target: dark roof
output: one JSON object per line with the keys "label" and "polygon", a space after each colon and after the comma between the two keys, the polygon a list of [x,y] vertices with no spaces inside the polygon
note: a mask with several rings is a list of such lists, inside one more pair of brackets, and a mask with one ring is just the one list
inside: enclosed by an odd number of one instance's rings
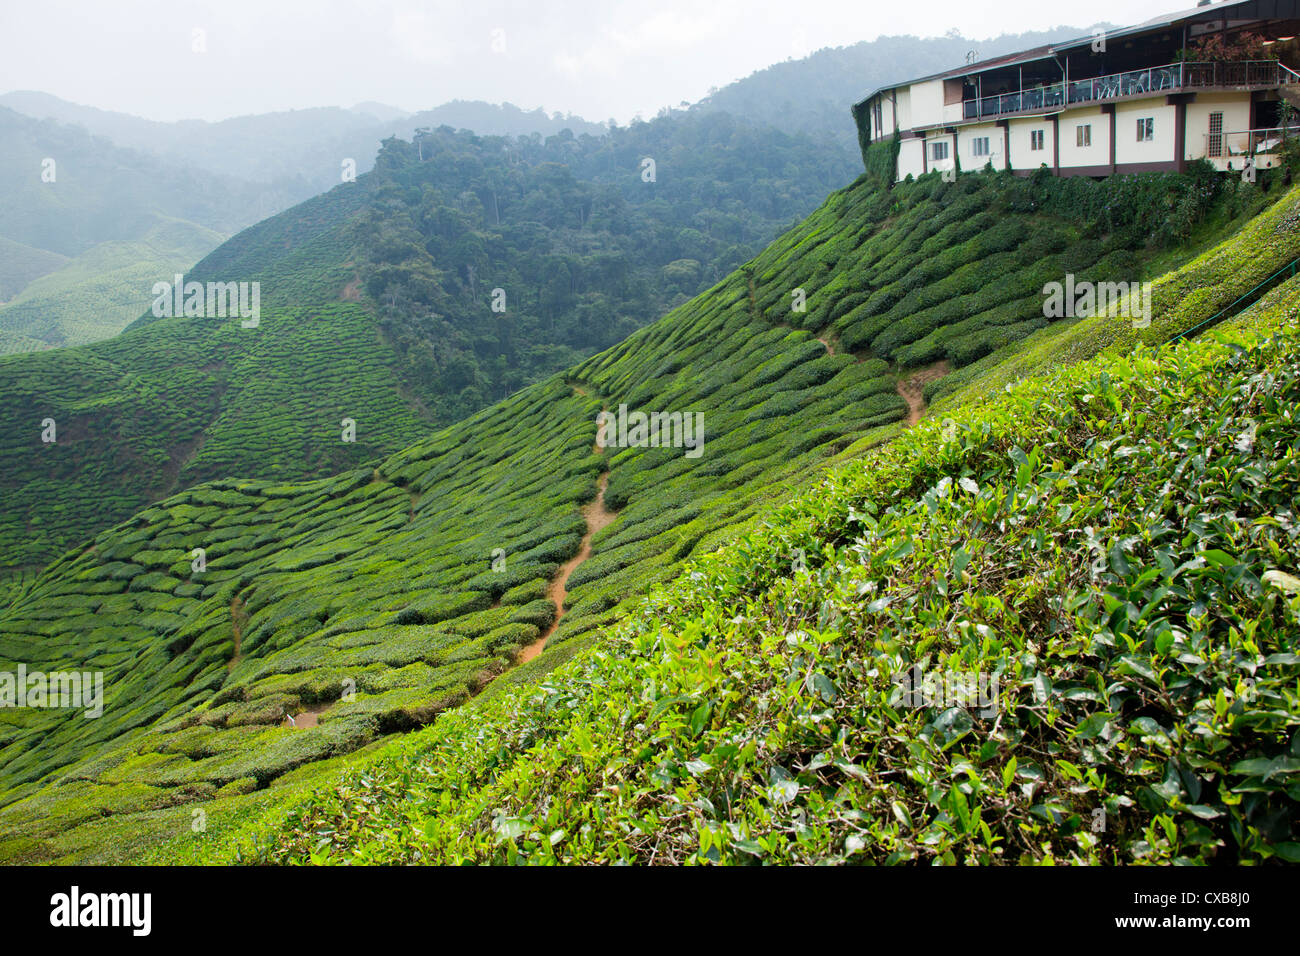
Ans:
{"label": "dark roof", "polygon": [[891,86],[882,87],[881,90],[898,88],[897,86],[906,85],[938,79],[970,75],[997,68],[1050,58],[1053,47],[1048,44],[1028,50],[1017,52],[983,60]]}
{"label": "dark roof", "polygon": [[[1197,20],[1212,21],[1222,18],[1226,12],[1231,11],[1246,19],[1286,17],[1295,17],[1300,0],[1225,0],[1159,16],[1133,26],[1106,31],[1106,37],[1110,39],[1154,32]],[[922,82],[973,75],[993,69],[1049,59],[1059,51],[1067,51],[1091,45],[1096,38],[1092,33],[1074,40],[1042,46],[965,65],[941,72],[880,87],[870,93],[858,103],[866,102],[882,92]]]}

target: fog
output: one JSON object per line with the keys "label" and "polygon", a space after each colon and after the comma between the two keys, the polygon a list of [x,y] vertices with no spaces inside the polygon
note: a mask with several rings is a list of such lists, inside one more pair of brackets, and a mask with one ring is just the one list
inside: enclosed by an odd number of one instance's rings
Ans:
{"label": "fog", "polygon": [[7,0],[0,8],[0,92],[38,89],[77,103],[163,120],[190,118],[213,120],[252,113],[377,101],[415,112],[454,99],[480,99],[622,122],[688,101],[773,63],[884,35],[938,36],[953,31],[974,38],[1051,28],[1064,21],[1134,23],[1180,7],[1158,0],[1094,0],[1085,12],[1035,0],[1000,0],[996,4],[951,0],[896,4],[869,0],[706,0],[544,0],[540,2],[417,0],[180,0]]}

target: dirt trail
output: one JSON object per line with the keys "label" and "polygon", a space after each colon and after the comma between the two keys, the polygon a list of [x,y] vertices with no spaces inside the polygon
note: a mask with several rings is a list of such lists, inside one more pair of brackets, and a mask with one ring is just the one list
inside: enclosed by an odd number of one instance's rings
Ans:
{"label": "dirt trail", "polygon": [[337,701],[328,701],[307,706],[302,711],[292,715],[292,723],[290,723],[290,715],[286,714],[282,721],[281,726],[293,726],[298,729],[302,729],[316,726],[319,722],[320,715],[331,707]]}
{"label": "dirt trail", "polygon": [[948,360],[942,360],[899,379],[896,386],[897,392],[909,406],[906,422],[909,427],[917,425],[927,410],[923,395],[925,385],[946,375],[952,370]]}
{"label": "dirt trail", "polygon": [[[605,507],[604,501],[608,478],[607,471],[598,478],[597,496],[582,509],[586,530],[577,554],[564,563],[557,575],[548,585],[547,596],[556,606],[556,615],[552,623],[538,639],[520,651],[515,664],[522,664],[538,656],[544,648],[548,639],[553,635],[565,613],[564,603],[567,598],[567,583],[573,571],[592,555],[592,537],[612,522],[617,515]],[[317,726],[321,715],[338,701],[327,701],[308,706],[294,715],[285,714],[280,720],[280,726],[304,729]],[[603,422],[599,427],[594,452],[603,455],[604,449],[601,443],[605,426]],[[236,619],[236,660],[240,639],[240,627],[236,613],[237,599],[232,604],[232,617]],[[574,390],[586,396],[586,391],[575,385]],[[500,606],[499,598],[493,606]]]}
{"label": "dirt trail", "polygon": [[[538,639],[521,650],[518,657],[518,663],[523,664],[538,656],[544,648],[548,639],[553,635],[565,613],[564,603],[567,598],[567,583],[574,570],[591,556],[593,536],[612,522],[617,515],[605,507],[604,499],[608,480],[608,472],[603,472],[599,478],[596,497],[583,508],[583,516],[586,523],[586,529],[578,553],[566,561],[548,587],[547,596],[556,606],[556,615],[551,624]],[[601,442],[605,426],[602,421],[594,448],[596,454],[604,454]]]}

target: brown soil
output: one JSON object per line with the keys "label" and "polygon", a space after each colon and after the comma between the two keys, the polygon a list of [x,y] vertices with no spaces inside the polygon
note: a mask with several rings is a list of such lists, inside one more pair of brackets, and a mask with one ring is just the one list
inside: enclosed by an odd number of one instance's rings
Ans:
{"label": "brown soil", "polygon": [[335,702],[330,701],[308,706],[301,711],[292,715],[294,723],[290,724],[289,715],[283,717],[282,726],[292,726],[298,729],[303,729],[316,726],[319,722],[320,715],[331,707]]}
{"label": "brown soil", "polygon": [[896,388],[897,392],[908,405],[907,425],[911,427],[918,423],[926,412],[926,407],[923,396],[923,388],[930,382],[943,377],[952,370],[948,360],[942,360],[899,379]]}
{"label": "brown soil", "polygon": [[[567,582],[574,570],[591,556],[593,536],[612,522],[617,515],[605,508],[604,499],[609,476],[607,472],[600,475],[596,497],[583,508],[586,530],[578,553],[566,561],[548,587],[547,597],[556,605],[556,615],[551,624],[538,639],[521,650],[518,657],[518,663],[523,664],[538,656],[544,648],[548,639],[553,635],[565,613],[565,602],[567,598]],[[594,451],[598,454],[603,454],[599,433]],[[605,430],[602,424],[600,431]]]}

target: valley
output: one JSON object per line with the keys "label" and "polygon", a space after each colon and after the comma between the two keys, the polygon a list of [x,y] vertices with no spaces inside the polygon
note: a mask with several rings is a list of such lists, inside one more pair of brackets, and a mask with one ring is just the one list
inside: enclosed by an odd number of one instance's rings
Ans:
{"label": "valley", "polygon": [[[627,340],[397,453],[329,477],[299,483],[239,478],[198,484],[95,536],[93,546],[61,556],[17,594],[1,618],[8,654],[54,667],[93,666],[106,672],[106,717],[94,722],[61,719],[53,712],[5,713],[3,821],[7,859],[85,859],[187,847],[189,808],[203,806],[215,840],[225,826],[246,826],[253,808],[272,808],[369,755],[390,735],[431,723],[439,735],[461,707],[513,707],[565,665],[589,667],[602,635],[635,621],[641,603],[711,553],[766,525],[766,515],[864,455],[892,454],[909,412],[892,360],[904,355],[964,364],[921,390],[950,417],[1013,367],[1020,378],[1169,337],[1297,255],[1300,236],[1277,225],[1296,215],[1300,194],[1287,192],[1207,252],[1155,281],[1155,322],[1141,331],[1101,318],[1048,325],[1035,311],[1037,277],[1054,266],[1002,253],[998,236],[1029,238],[1081,274],[1105,275],[1106,253],[1062,220],[1013,212],[1042,183],[998,178],[915,184],[882,193],[865,177],[723,282]],[[624,403],[633,409],[689,408],[704,415],[708,453],[696,461],[673,448],[596,448],[596,414]],[[955,286],[995,262],[1005,277],[997,297],[977,286],[957,301],[968,318],[958,327],[929,321],[911,275],[934,275],[936,245]],[[1112,210],[1118,181],[1048,185],[1037,206],[1058,188]],[[789,570],[798,550],[810,568],[824,560],[820,544],[783,531]],[[287,727],[283,714],[317,713],[315,726]],[[805,289],[809,311],[790,312],[790,288]],[[616,517],[599,531],[594,517],[596,501]],[[818,334],[859,350],[830,354]],[[514,663],[545,634],[541,652],[517,668]],[[189,551],[206,550],[206,569],[195,574]],[[890,309],[913,313],[904,337]],[[1004,211],[995,229],[980,214],[995,207]],[[1185,297],[1188,285],[1215,290],[1212,296]],[[1115,245],[1114,259],[1131,260],[1134,251]],[[559,615],[557,580],[568,608]]]}
{"label": "valley", "polygon": [[[1122,27],[1042,29],[1043,11],[974,47],[962,7],[944,37],[881,36],[872,11],[840,9],[840,32],[874,39],[792,55],[803,33],[768,46],[748,9],[556,12],[512,7],[506,25],[400,6],[349,21],[345,62],[334,34],[273,7],[184,29],[146,65],[125,59],[139,35],[114,31],[121,71],[97,74],[108,110],[71,102],[86,77],[0,94],[0,864],[55,877],[50,928],[77,927],[79,887],[120,878],[124,866],[239,867],[245,898],[281,881],[283,917],[309,892],[319,904],[338,873],[256,882],[274,866],[370,866],[411,885],[406,865],[889,866],[981,868],[973,905],[1004,913],[1015,887],[1066,893],[1025,919],[1083,934],[1129,908],[1128,882],[1240,890],[1258,871],[1279,901],[1278,866],[1300,861],[1300,166],[1300,6],[1224,0]],[[886,879],[877,904],[949,911],[941,886]],[[160,918],[192,931],[196,910],[140,872]],[[539,108],[543,96],[625,111],[602,123]],[[1105,867],[1103,892],[1038,874]],[[42,48],[33,7],[0,31]],[[188,120],[154,121],[124,111],[144,102]],[[287,72],[261,90],[269,62]]]}

